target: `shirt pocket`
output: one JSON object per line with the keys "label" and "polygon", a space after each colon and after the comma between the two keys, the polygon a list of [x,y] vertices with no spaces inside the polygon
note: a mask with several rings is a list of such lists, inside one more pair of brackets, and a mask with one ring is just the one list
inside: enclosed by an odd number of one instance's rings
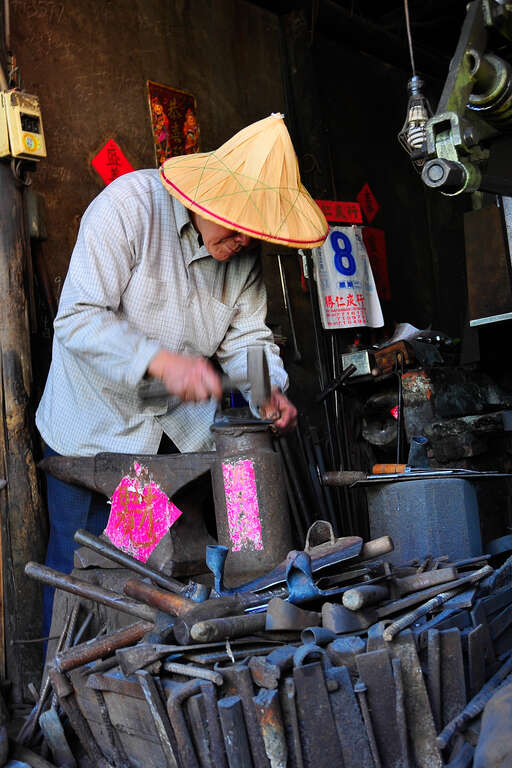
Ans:
{"label": "shirt pocket", "polygon": [[211,296],[208,303],[208,312],[204,317],[204,330],[205,332],[202,354],[208,357],[213,356],[222,342],[231,325],[232,321],[238,310],[238,306],[233,306],[227,305]]}

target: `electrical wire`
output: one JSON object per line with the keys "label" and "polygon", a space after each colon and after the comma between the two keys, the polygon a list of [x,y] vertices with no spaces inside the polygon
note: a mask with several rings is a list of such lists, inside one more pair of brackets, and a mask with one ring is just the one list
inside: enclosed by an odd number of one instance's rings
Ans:
{"label": "electrical wire", "polygon": [[409,13],[408,0],[404,0],[404,6],[406,25],[407,34],[409,51],[411,61],[412,73],[414,77],[416,74],[414,58],[412,42],[410,23]]}

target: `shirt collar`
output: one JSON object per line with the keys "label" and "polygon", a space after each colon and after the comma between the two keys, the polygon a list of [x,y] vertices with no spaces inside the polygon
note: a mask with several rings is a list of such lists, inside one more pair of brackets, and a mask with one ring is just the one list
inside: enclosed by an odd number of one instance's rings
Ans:
{"label": "shirt collar", "polygon": [[185,258],[187,266],[195,260],[209,256],[209,253],[199,237],[194,227],[191,219],[189,210],[180,202],[171,195],[173,204],[177,228],[180,238],[188,237],[193,245],[193,250],[192,254],[187,248],[185,252]]}

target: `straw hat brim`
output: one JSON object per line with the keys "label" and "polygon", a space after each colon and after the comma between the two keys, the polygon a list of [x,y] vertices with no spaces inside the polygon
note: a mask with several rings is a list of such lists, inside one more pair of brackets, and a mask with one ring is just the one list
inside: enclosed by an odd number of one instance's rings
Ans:
{"label": "straw hat brim", "polygon": [[[205,190],[205,172],[215,159],[215,152],[173,157],[164,163],[160,170],[161,180],[166,189],[186,207],[204,218],[228,228],[268,242],[293,248],[313,248],[322,244],[328,233],[328,225],[320,209],[302,184],[295,190],[271,187],[260,184],[247,189],[243,183],[223,169],[223,186],[229,186],[222,196],[218,195],[214,184],[209,193],[198,195],[196,190]],[[281,215],[272,215],[272,207],[281,211]],[[270,222],[267,214],[271,211]]]}
{"label": "straw hat brim", "polygon": [[215,151],[174,157],[165,161],[160,170],[161,180],[167,190],[188,208],[202,217],[225,227],[274,244],[296,248],[311,248],[321,245],[328,233],[328,225],[323,213],[302,184],[296,155],[281,113],[272,115],[254,123],[241,130]]}

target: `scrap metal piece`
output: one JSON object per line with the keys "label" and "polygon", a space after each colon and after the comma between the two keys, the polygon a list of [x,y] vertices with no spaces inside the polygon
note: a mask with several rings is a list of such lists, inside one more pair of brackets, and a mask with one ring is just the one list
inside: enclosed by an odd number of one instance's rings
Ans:
{"label": "scrap metal piece", "polygon": [[292,668],[296,647],[289,645],[284,645],[271,652],[268,656],[264,657],[259,656],[250,658],[248,664],[252,677],[254,683],[260,687],[271,689],[277,688],[283,671]]}
{"label": "scrap metal piece", "polygon": [[469,697],[473,698],[483,686],[486,678],[485,673],[485,633],[483,625],[480,624],[468,633],[467,638],[467,655],[468,669]]}
{"label": "scrap metal piece", "polygon": [[327,646],[327,653],[334,666],[339,667],[346,667],[352,679],[357,678],[357,667],[356,656],[366,651],[366,642],[360,637],[356,635],[336,639]]}
{"label": "scrap metal piece", "polygon": [[201,602],[208,598],[210,590],[206,585],[191,582],[186,585],[175,579],[168,577],[137,560],[116,547],[109,541],[98,537],[80,528],[75,532],[74,537],[75,542],[85,546],[92,551],[123,567],[133,571],[146,578],[150,578],[153,582],[164,589],[182,596],[195,602]]}
{"label": "scrap metal piece", "polygon": [[475,751],[475,747],[466,742],[463,745],[456,755],[450,762],[446,764],[446,768],[470,768],[473,764],[473,760]]}
{"label": "scrap metal piece", "polygon": [[392,583],[400,596],[456,580],[458,576],[458,572],[455,566],[444,567],[424,572],[417,572],[416,574],[396,579],[393,579]]}
{"label": "scrap metal piece", "polygon": [[280,694],[281,707],[284,720],[287,739],[290,768],[304,768],[303,761],[301,740],[296,705],[296,688],[292,677],[285,678],[281,687]]}
{"label": "scrap metal piece", "polygon": [[393,640],[390,646],[392,656],[398,658],[401,663],[405,700],[405,709],[412,751],[412,759],[418,768],[442,768],[442,760],[436,740],[436,731],[421,667],[411,631],[407,629]]}
{"label": "scrap metal piece", "polygon": [[371,606],[388,600],[390,595],[389,589],[386,585],[375,584],[367,585],[363,584],[348,590],[344,592],[342,600],[344,606],[351,611],[356,611],[368,606]]}
{"label": "scrap metal piece", "polygon": [[230,696],[218,701],[218,709],[224,740],[225,747],[229,768],[250,768],[254,765],[251,756],[247,734],[245,726],[242,704],[239,696]]}
{"label": "scrap metal piece", "polygon": [[462,711],[467,701],[464,666],[460,629],[454,628],[440,631],[441,667],[442,717],[441,721],[443,728]]}
{"label": "scrap metal piece", "polygon": [[264,631],[266,627],[266,616],[263,612],[253,614],[219,618],[206,620],[193,624],[190,630],[190,636],[193,641],[198,642],[213,642],[238,637],[242,637]]}
{"label": "scrap metal piece", "polygon": [[138,670],[136,675],[148,705],[168,768],[179,768],[176,756],[176,744],[172,728],[159,693],[151,675],[145,670]]}
{"label": "scrap metal piece", "polygon": [[193,680],[180,685],[168,696],[167,707],[169,719],[172,725],[177,746],[177,751],[181,765],[191,768],[200,768],[182,709],[184,702],[191,696],[201,693],[199,680]]}
{"label": "scrap metal piece", "polygon": [[391,624],[384,629],[383,638],[386,642],[390,642],[393,638],[406,628],[415,623],[421,618],[434,611],[441,605],[455,595],[455,592],[451,591],[439,594],[428,601],[411,612],[401,616]]}
{"label": "scrap metal piece", "polygon": [[225,768],[226,763],[222,733],[218,715],[216,695],[209,689],[200,694],[195,694],[188,699],[185,704],[193,740],[199,762],[202,768]]}
{"label": "scrap metal piece", "polygon": [[296,649],[293,660],[294,667],[298,667],[303,666],[306,661],[313,659],[319,659],[324,670],[325,670],[331,667],[331,662],[325,649],[312,643],[306,643]]}
{"label": "scrap metal piece", "polygon": [[270,762],[271,768],[286,768],[287,762],[287,748],[285,732],[282,718],[278,691],[261,688],[257,695],[253,698],[256,714],[262,734],[265,747],[266,754]]}
{"label": "scrap metal piece", "polygon": [[114,609],[137,617],[147,621],[153,622],[155,618],[155,611],[148,606],[127,598],[113,591],[60,572],[38,563],[30,562],[25,565],[24,571],[26,575],[52,587],[95,601]]}
{"label": "scrap metal piece", "polygon": [[483,640],[485,652],[485,659],[487,667],[493,669],[496,663],[496,655],[487,620],[487,616],[486,607],[481,598],[475,604],[470,614],[473,627],[477,627],[480,623],[483,627]]}
{"label": "scrap metal piece", "polygon": [[199,622],[207,620],[229,616],[234,616],[242,614],[247,606],[252,602],[252,596],[248,595],[242,595],[240,596],[228,596],[209,600],[199,604],[194,604],[194,608],[188,611],[183,612],[174,627],[174,634],[177,641],[185,645],[190,642],[192,627]]}
{"label": "scrap metal piece", "polygon": [[303,748],[303,754],[304,768],[331,768],[338,764],[340,745],[330,706],[329,697],[321,663],[315,662],[302,666],[295,666],[293,674],[296,691],[297,712]]}
{"label": "scrap metal piece", "polygon": [[446,748],[455,734],[462,730],[469,722],[480,714],[499,686],[512,675],[512,654],[507,659],[494,675],[488,680],[481,690],[464,708],[451,722],[447,724],[439,735],[437,741],[440,749]]}
{"label": "scrap metal piece", "polygon": [[181,616],[188,612],[198,604],[189,599],[182,596],[154,586],[138,579],[133,578],[126,581],[123,588],[126,595],[148,605],[173,616]]}
{"label": "scrap metal piece", "polygon": [[333,642],[336,638],[336,634],[327,628],[314,626],[315,627],[309,627],[303,630],[301,634],[301,640],[304,645],[313,644],[319,646],[326,646]]}
{"label": "scrap metal piece", "polygon": [[442,726],[441,711],[441,654],[440,635],[439,630],[433,628],[428,631],[427,636],[427,656],[428,660],[426,680],[427,688],[428,693],[436,730],[436,733],[440,731]]}
{"label": "scrap metal piece", "polygon": [[220,687],[223,683],[223,679],[221,674],[211,670],[189,664],[182,664],[175,662],[166,662],[162,665],[163,671],[173,674],[195,678],[209,681]]}
{"label": "scrap metal piece", "polygon": [[407,722],[405,707],[405,696],[400,659],[394,658],[391,660],[393,676],[395,685],[395,708],[398,734],[399,736],[402,768],[406,768],[410,765],[409,756]]}
{"label": "scrap metal piece", "polygon": [[[217,546],[207,546],[206,561],[208,567],[214,575],[215,579],[214,584],[217,595],[226,595],[250,591],[257,592],[281,585],[284,585],[287,579],[287,568],[289,563],[290,555],[298,555],[297,551],[292,551],[286,559],[265,575],[232,589],[225,588],[223,579],[225,562],[229,551],[227,547]],[[339,563],[361,557],[363,550],[363,543],[361,537],[344,537],[336,540],[334,544],[329,544],[311,548],[309,553],[301,553],[311,558],[311,571],[316,573]],[[373,554],[374,549],[370,548]]]}
{"label": "scrap metal piece", "polygon": [[355,633],[363,631],[378,621],[377,614],[373,608],[362,609],[356,612],[348,610],[345,606],[335,603],[324,602],[322,606],[322,625],[337,634],[350,633]]}
{"label": "scrap metal piece", "polygon": [[353,688],[349,672],[346,666],[330,668],[325,673],[326,680],[337,683],[337,689],[330,692],[329,697],[334,720],[336,726],[342,754],[344,768],[370,768],[374,765],[368,737]]}
{"label": "scrap metal piece", "polygon": [[91,761],[93,765],[99,768],[112,768],[109,762],[105,759],[96,742],[87,721],[80,710],[71,686],[63,673],[59,671],[54,665],[50,665],[49,670],[49,674],[53,688],[59,699],[59,703],[67,716],[71,725],[88,757]]}
{"label": "scrap metal piece", "polygon": [[76,768],[77,763],[74,758],[65,735],[63,727],[55,708],[53,707],[40,715],[39,723],[45,739],[57,764],[66,768]]}
{"label": "scrap metal piece", "polygon": [[152,624],[141,621],[115,632],[108,636],[90,640],[81,644],[60,652],[55,657],[53,662],[58,672],[65,672],[112,654],[115,650],[132,645],[142,639],[147,632],[153,628]]}
{"label": "scrap metal piece", "polygon": [[94,689],[93,694],[96,700],[104,732],[108,740],[109,754],[115,766],[121,768],[129,768],[129,763],[124,748],[117,732],[114,728],[108,710],[103,691]]}
{"label": "scrap metal piece", "polygon": [[453,628],[457,628],[461,630],[471,626],[469,613],[465,610],[451,609],[446,609],[441,611],[426,622],[411,628],[419,649],[425,648],[428,642],[428,635],[429,631],[434,629],[441,630]]}
{"label": "scrap metal piece", "polygon": [[373,728],[373,725],[366,696],[367,688],[365,684],[361,681],[357,681],[354,687],[355,694],[356,694],[363,719],[372,757],[372,761],[375,768],[382,768],[382,766]]}
{"label": "scrap metal piece", "polygon": [[112,674],[103,674],[94,672],[88,675],[86,683],[86,687],[94,690],[103,691],[108,691],[132,698],[136,698],[143,699],[144,697],[139,683],[132,679],[127,679],[124,677],[119,677],[115,672]]}
{"label": "scrap metal piece", "polygon": [[395,699],[395,685],[390,655],[387,650],[383,649],[360,654],[356,657],[356,661],[360,679],[366,688],[365,692],[378,751],[379,757],[383,764],[389,768],[404,768],[402,761],[402,753],[398,729],[396,710],[391,704]]}
{"label": "scrap metal piece", "polygon": [[307,627],[318,626],[321,621],[321,614],[317,612],[304,610],[290,602],[279,598],[273,598],[268,604],[267,608],[265,629],[270,630],[301,630]]}
{"label": "scrap metal piece", "polygon": [[206,716],[202,694],[195,694],[188,699],[185,703],[185,708],[194,747],[201,768],[215,768],[210,749],[210,745],[209,736],[206,724]]}
{"label": "scrap metal piece", "polygon": [[[389,603],[378,608],[378,614],[379,618],[384,618],[390,615],[409,609],[418,604],[435,597],[444,591],[444,585],[437,585]],[[482,568],[466,575],[449,583],[449,588],[450,592],[477,582],[489,576],[493,571],[491,566],[486,565]]]}
{"label": "scrap metal piece", "polygon": [[117,662],[122,670],[123,674],[127,677],[168,655],[172,646],[149,643],[143,643],[133,646],[116,650],[115,654]]}
{"label": "scrap metal piece", "polygon": [[247,730],[252,757],[256,768],[269,766],[262,735],[256,719],[253,699],[255,692],[250,670],[247,663],[243,662],[224,667],[215,666],[215,670],[221,673],[224,679],[226,693],[237,695],[240,698]]}
{"label": "scrap metal piece", "polygon": [[249,656],[263,655],[264,656],[268,654],[276,648],[276,644],[268,645],[257,645],[253,640],[254,645],[250,647],[246,647],[239,649],[230,649],[229,654],[227,650],[202,653],[190,651],[185,651],[184,656],[195,663],[207,665],[218,664],[229,661],[240,661],[245,660]]}

